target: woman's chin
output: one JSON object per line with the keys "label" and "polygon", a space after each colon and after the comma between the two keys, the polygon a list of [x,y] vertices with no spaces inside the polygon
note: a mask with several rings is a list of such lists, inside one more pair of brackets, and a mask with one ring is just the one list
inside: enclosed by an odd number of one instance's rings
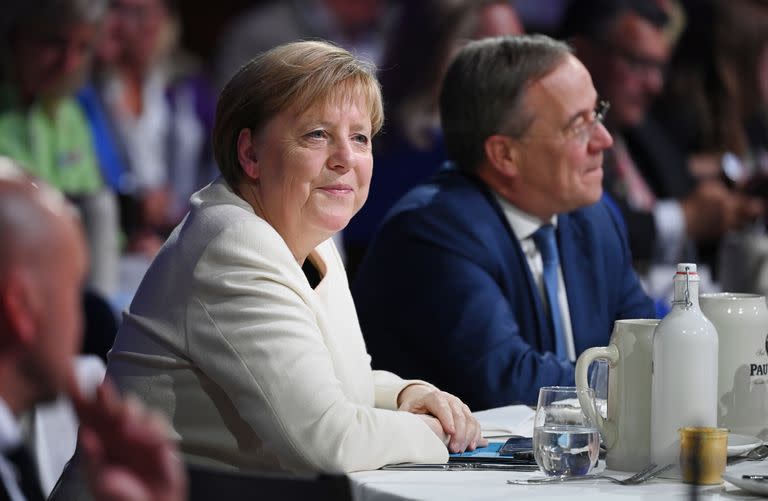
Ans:
{"label": "woman's chin", "polygon": [[318,221],[316,227],[328,238],[343,230],[347,225],[351,219],[351,215],[327,215]]}

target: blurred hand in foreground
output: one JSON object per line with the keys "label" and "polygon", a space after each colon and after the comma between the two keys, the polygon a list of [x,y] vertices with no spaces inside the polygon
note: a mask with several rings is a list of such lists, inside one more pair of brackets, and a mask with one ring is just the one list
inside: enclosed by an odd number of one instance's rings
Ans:
{"label": "blurred hand in foreground", "polygon": [[80,421],[79,444],[84,453],[84,464],[89,486],[95,499],[115,501],[180,501],[186,499],[186,477],[181,460],[177,457],[175,444],[168,438],[168,424],[161,415],[147,410],[139,401],[131,398],[122,399],[108,380],[98,387],[93,399],[85,398],[72,381],[68,386],[68,392],[73,402]]}

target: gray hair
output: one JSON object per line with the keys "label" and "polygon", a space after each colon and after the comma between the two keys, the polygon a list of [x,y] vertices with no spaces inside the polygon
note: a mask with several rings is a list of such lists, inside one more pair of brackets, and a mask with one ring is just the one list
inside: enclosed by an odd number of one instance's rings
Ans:
{"label": "gray hair", "polygon": [[492,135],[500,133],[517,138],[522,137],[534,119],[525,108],[524,99],[528,86],[551,72],[573,52],[567,44],[543,35],[523,35],[491,38],[469,43],[460,51],[446,73],[440,98],[441,121],[449,156],[461,170],[471,173],[475,171],[484,158],[484,144],[486,139]]}

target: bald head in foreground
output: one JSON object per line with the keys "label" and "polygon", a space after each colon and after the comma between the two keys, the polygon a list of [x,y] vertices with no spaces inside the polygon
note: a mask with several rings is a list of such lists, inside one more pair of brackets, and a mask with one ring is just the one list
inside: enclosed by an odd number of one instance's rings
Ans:
{"label": "bald head in foreground", "polygon": [[[89,486],[96,499],[181,500],[185,495],[185,481],[180,462],[175,458],[173,444],[167,440],[166,423],[134,402],[121,400],[108,384],[102,385],[93,399],[82,396],[75,383],[73,361],[80,349],[82,334],[81,292],[88,266],[88,257],[82,228],[76,212],[63,196],[43,183],[28,177],[10,160],[0,157],[0,418],[5,424],[0,431],[0,470],[11,471],[19,454],[24,454],[19,417],[37,405],[53,400],[61,393],[67,393],[72,399],[80,421],[80,445],[85,453]],[[0,498],[19,499],[20,494],[29,500],[43,498],[38,484],[25,478],[23,469],[18,484],[1,477]]]}

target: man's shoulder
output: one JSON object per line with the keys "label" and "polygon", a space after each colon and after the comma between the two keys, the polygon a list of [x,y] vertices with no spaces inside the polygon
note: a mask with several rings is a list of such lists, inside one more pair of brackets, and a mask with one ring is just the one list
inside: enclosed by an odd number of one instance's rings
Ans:
{"label": "man's shoulder", "polygon": [[436,216],[443,220],[447,216],[459,220],[463,220],[474,216],[479,212],[494,211],[489,194],[480,181],[452,169],[440,171],[429,181],[417,186],[408,192],[392,209],[387,219],[405,216],[411,218],[431,218]]}

